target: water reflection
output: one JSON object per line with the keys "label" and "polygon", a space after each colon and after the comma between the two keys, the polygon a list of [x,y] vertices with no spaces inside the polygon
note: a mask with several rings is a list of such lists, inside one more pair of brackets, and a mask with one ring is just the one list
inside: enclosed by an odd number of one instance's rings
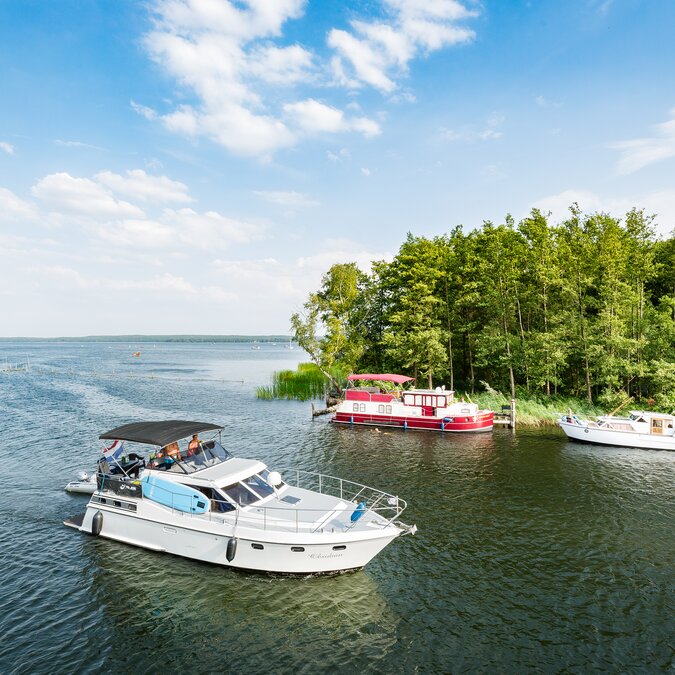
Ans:
{"label": "water reflection", "polygon": [[[82,583],[93,572],[92,592],[108,631],[106,664],[151,672],[159,659],[177,668],[194,668],[195,654],[201,670],[226,668],[224,659],[238,658],[247,664],[247,669],[278,668],[275,657],[308,648],[322,651],[322,667],[342,666],[360,659],[375,658],[396,642],[397,621],[374,581],[365,572],[355,572],[329,577],[287,577],[252,574],[145,551],[113,542],[90,539],[86,549],[92,562],[84,569]],[[150,653],[143,654],[127,648],[139,639],[154,646]]]}

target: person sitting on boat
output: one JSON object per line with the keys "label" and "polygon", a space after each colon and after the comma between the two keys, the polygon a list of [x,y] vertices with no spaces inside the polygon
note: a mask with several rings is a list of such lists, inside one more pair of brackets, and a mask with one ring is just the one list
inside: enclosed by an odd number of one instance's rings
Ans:
{"label": "person sitting on boat", "polygon": [[198,434],[193,434],[192,438],[188,445],[187,452],[187,456],[191,456],[197,453],[200,447],[200,442],[198,438]]}
{"label": "person sitting on boat", "polygon": [[179,447],[177,442],[175,441],[163,447],[161,452],[165,457],[170,459],[174,461],[181,460],[181,456]]}

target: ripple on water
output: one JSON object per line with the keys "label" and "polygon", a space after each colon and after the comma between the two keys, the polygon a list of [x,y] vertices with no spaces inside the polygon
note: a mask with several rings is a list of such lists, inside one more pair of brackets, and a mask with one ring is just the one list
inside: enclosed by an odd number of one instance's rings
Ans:
{"label": "ripple on water", "polygon": [[[292,366],[287,349],[279,356],[215,345],[158,345],[154,351],[143,347],[140,363],[130,365],[130,350],[110,345],[51,345],[36,347],[33,373],[0,377],[0,409],[4,422],[0,445],[0,538],[3,564],[0,568],[0,672],[149,672],[165,671],[274,672],[420,672],[644,670],[672,670],[673,588],[675,579],[674,522],[675,454],[589,447],[569,443],[556,431],[482,434],[465,437],[331,426],[325,419],[311,420],[308,403],[255,401],[254,386],[266,383],[271,370]],[[210,419],[224,424],[223,442],[241,456],[259,458],[275,466],[316,470],[366,483],[400,495],[410,504],[402,519],[418,524],[419,534],[394,542],[363,571],[330,577],[287,578],[241,573],[87,537],[62,526],[61,520],[82,511],[87,500],[63,493],[63,486],[79,469],[92,467],[98,452],[98,434],[109,427],[146,417]]]}

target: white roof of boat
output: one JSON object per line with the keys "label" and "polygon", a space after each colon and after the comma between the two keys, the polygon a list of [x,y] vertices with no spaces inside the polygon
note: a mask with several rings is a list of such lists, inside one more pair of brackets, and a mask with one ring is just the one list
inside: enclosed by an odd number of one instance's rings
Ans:
{"label": "white roof of boat", "polygon": [[190,474],[190,478],[204,480],[212,482],[219,487],[227,486],[232,484],[255,473],[259,473],[266,468],[265,464],[257,460],[234,457],[217,465],[203,469],[193,474]]}
{"label": "white roof of boat", "polygon": [[662,418],[668,418],[675,419],[675,416],[669,414],[652,411],[645,411],[631,410],[630,414],[634,416],[649,418],[653,417]]}

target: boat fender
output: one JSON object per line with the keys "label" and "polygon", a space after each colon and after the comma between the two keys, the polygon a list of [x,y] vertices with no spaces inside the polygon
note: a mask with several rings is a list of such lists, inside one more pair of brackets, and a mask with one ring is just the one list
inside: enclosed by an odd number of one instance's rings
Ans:
{"label": "boat fender", "polygon": [[102,530],[103,520],[103,515],[101,511],[97,511],[92,520],[92,525],[91,534],[94,536],[98,536]]}
{"label": "boat fender", "polygon": [[351,516],[351,522],[356,523],[363,515],[367,509],[367,505],[365,501],[361,501],[357,506]]}
{"label": "boat fender", "polygon": [[231,538],[228,542],[226,550],[226,558],[228,562],[231,562],[234,558],[236,554],[237,546],[237,538]]}

